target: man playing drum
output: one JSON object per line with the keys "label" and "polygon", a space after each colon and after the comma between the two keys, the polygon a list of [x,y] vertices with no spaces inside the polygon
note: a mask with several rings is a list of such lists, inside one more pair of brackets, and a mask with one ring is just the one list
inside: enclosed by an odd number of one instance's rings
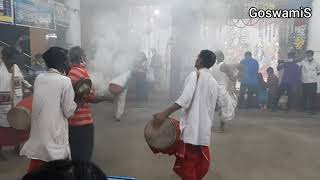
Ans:
{"label": "man playing drum", "polygon": [[61,159],[69,159],[71,156],[70,151],[67,119],[73,115],[78,105],[74,101],[75,94],[70,78],[66,77],[65,74],[64,66],[67,59],[67,50],[56,47],[52,47],[42,55],[48,68],[48,71],[37,76],[34,87],[32,110],[32,115],[30,137],[21,150],[20,154],[27,157],[31,160],[29,167],[29,172],[37,169],[45,163],[51,161]]}
{"label": "man playing drum", "polygon": [[19,67],[15,64],[16,60],[16,56],[19,52],[15,48],[11,47],[6,47],[1,51],[2,57],[2,62],[0,59],[0,132],[1,130],[0,139],[0,159],[1,157],[1,145],[8,145],[8,141],[9,142],[16,146],[15,150],[19,150],[20,145],[18,144],[22,143],[19,138],[14,138],[19,136],[23,133],[20,131],[16,131],[15,129],[11,128],[9,123],[7,119],[7,115],[10,109],[14,107],[23,97],[23,89],[30,89],[31,91],[32,86],[25,80]]}
{"label": "man playing drum", "polygon": [[[183,180],[200,180],[208,173],[210,162],[210,155],[209,151],[211,131],[212,122],[214,118],[216,104],[221,105],[223,109],[231,105],[228,103],[229,95],[226,91],[220,90],[217,82],[213,77],[209,69],[214,65],[216,58],[215,54],[208,50],[202,50],[197,59],[195,65],[197,71],[192,72],[187,78],[185,82],[183,91],[179,99],[170,107],[164,111],[154,115],[153,125],[155,128],[160,127],[165,120],[173,113],[182,108],[183,110],[183,115],[180,121],[181,137],[183,142],[180,149],[176,154],[176,160],[174,170]],[[223,111],[222,116],[227,119],[233,118],[234,112],[228,111],[230,112]]]}
{"label": "man playing drum", "polygon": [[[0,118],[0,127],[9,127],[9,124],[7,120],[7,115],[8,111],[20,101],[23,97],[23,89],[31,89],[32,86],[25,80],[20,69],[15,63],[15,55],[19,53],[18,52],[15,48],[11,47],[7,47],[2,50],[2,62],[0,62]],[[9,100],[6,102],[4,101]]]}
{"label": "man playing drum", "polygon": [[[72,159],[75,160],[90,161],[93,149],[94,143],[94,124],[92,115],[90,107],[88,103],[98,103],[104,101],[112,101],[112,99],[107,97],[101,97],[95,96],[94,91],[92,90],[87,100],[84,100],[78,107],[74,115],[69,120],[69,137],[71,153]],[[69,55],[72,64],[68,76],[71,80],[73,84],[77,83],[81,79],[90,79],[89,74],[85,67],[86,60],[86,56],[84,50],[78,46],[71,48]]]}

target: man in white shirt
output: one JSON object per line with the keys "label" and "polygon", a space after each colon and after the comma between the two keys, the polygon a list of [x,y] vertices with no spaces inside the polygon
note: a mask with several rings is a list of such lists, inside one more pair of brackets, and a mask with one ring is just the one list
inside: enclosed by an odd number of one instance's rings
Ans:
{"label": "man in white shirt", "polygon": [[[155,128],[160,127],[164,120],[167,118],[173,113],[182,108],[183,115],[180,121],[181,137],[184,146],[178,156],[176,152],[176,157],[177,157],[174,170],[183,180],[200,180],[205,176],[208,171],[210,163],[210,155],[209,151],[211,132],[212,123],[214,116],[216,104],[223,106],[222,108],[231,107],[228,103],[228,93],[222,89],[220,90],[217,82],[213,77],[209,69],[214,65],[216,58],[215,54],[207,49],[200,52],[195,64],[197,71],[192,72],[187,78],[185,82],[183,91],[179,99],[170,107],[161,113],[155,114],[153,124]],[[234,112],[234,108],[233,111],[222,111],[222,116],[227,119],[233,118]]]}
{"label": "man in white shirt", "polygon": [[[230,95],[231,99],[234,103],[234,107],[236,107],[237,103],[237,97],[235,93],[235,86],[240,73],[241,72],[243,71],[244,67],[240,63],[238,64],[228,64],[224,62],[224,56],[223,51],[219,50],[215,52],[215,54],[217,59],[217,63],[215,63],[211,69],[212,74],[215,79],[220,87],[225,89]],[[221,120],[219,117],[220,123],[220,127],[219,132],[223,134],[226,121],[225,123],[222,118]],[[217,113],[221,113],[220,109]]]}
{"label": "man in white shirt", "polygon": [[309,110],[311,114],[315,114],[316,112],[317,89],[317,83],[318,77],[320,74],[320,63],[313,59],[314,53],[312,50],[308,50],[307,52],[306,50],[306,58],[305,60],[301,62],[301,66],[302,78],[301,76],[302,82],[302,90],[303,102],[303,106],[305,110]]}
{"label": "man in white shirt", "polygon": [[0,63],[0,126],[3,127],[9,127],[9,124],[7,120],[7,114],[10,109],[22,100],[23,96],[23,88],[26,89],[31,89],[32,86],[25,80],[22,74],[20,69],[15,63],[15,55],[19,53],[18,52],[15,48],[11,47],[5,47],[2,51],[2,60]]}
{"label": "man in white shirt", "polygon": [[30,137],[23,147],[20,153],[21,155],[26,156],[31,160],[29,168],[29,172],[37,169],[46,162],[61,159],[70,159],[70,151],[68,131],[68,120],[74,113],[78,105],[74,101],[75,96],[72,84],[71,79],[65,76],[64,65],[67,60],[67,50],[57,47],[53,47],[43,54],[43,58],[45,61],[48,68],[48,71],[37,76],[34,87],[33,104]]}

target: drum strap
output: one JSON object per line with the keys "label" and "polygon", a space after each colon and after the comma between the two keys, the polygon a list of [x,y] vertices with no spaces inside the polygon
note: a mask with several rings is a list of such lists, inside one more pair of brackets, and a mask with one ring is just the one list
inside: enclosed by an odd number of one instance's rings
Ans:
{"label": "drum strap", "polygon": [[195,72],[197,73],[197,77],[195,89],[193,93],[192,99],[190,104],[189,107],[184,111],[189,112],[193,103],[195,94],[197,89],[198,81],[200,75],[200,71]]}
{"label": "drum strap", "polygon": [[15,89],[15,81],[14,83],[15,69],[13,65],[11,68],[12,69],[11,80],[11,84],[10,99],[10,104],[12,109],[14,106],[14,99],[15,91],[14,93]]}

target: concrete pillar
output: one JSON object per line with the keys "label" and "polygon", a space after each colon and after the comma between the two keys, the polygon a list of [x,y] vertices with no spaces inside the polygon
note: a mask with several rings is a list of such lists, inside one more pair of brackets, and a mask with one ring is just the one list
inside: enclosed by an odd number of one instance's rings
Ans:
{"label": "concrete pillar", "polygon": [[69,26],[66,33],[66,39],[67,45],[68,47],[77,46],[81,46],[81,30],[80,11],[80,0],[65,0],[65,4],[69,9]]}
{"label": "concrete pillar", "polygon": [[314,0],[312,4],[312,17],[309,22],[308,40],[307,49],[310,49],[315,51],[315,58],[319,60],[320,62],[320,38],[319,34],[320,24],[320,0]]}
{"label": "concrete pillar", "polygon": [[[308,36],[308,40],[307,49],[310,49],[315,51],[315,59],[319,61],[317,62],[320,62],[320,39],[319,32],[318,32],[320,28],[320,0],[314,0],[312,4],[312,17],[309,22]],[[320,93],[320,78],[318,75],[318,93]]]}

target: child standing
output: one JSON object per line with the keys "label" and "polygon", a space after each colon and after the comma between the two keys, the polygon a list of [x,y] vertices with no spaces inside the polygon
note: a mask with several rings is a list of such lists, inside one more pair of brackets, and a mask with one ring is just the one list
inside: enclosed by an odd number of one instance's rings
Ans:
{"label": "child standing", "polygon": [[267,68],[268,77],[267,81],[268,95],[268,108],[269,108],[273,111],[275,111],[277,106],[278,91],[279,81],[278,77],[274,74],[274,69],[272,67],[268,67],[270,68]]}

